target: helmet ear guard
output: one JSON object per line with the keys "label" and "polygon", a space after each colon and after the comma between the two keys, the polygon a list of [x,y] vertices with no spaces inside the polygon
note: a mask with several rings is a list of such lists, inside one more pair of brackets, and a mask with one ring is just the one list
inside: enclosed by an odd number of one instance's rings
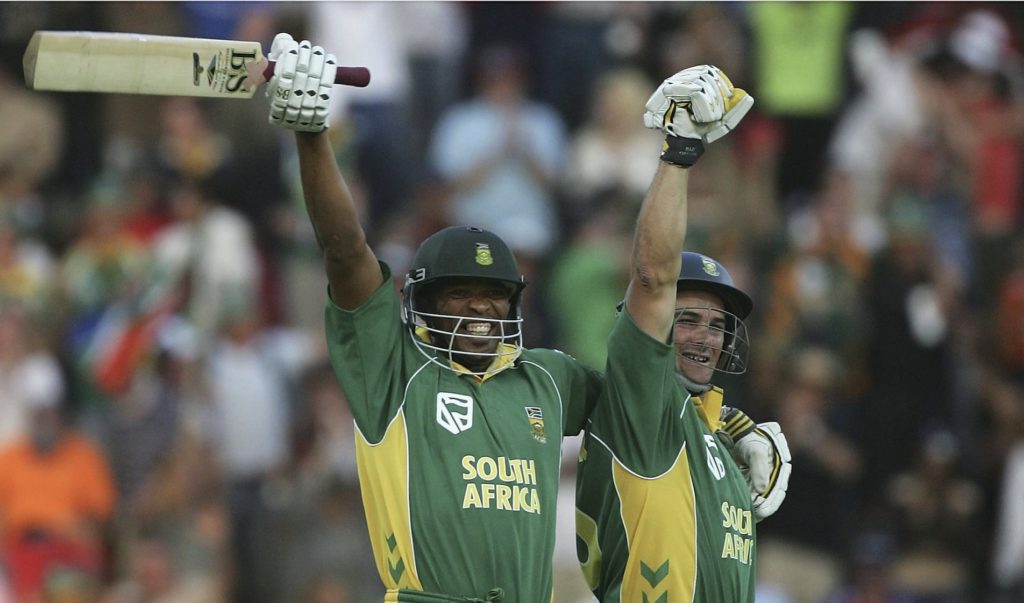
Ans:
{"label": "helmet ear guard", "polygon": [[727,327],[726,338],[723,348],[722,355],[719,360],[719,365],[721,372],[732,374],[744,374],[747,368],[747,359],[749,354],[750,342],[745,322],[729,312],[731,325]]}

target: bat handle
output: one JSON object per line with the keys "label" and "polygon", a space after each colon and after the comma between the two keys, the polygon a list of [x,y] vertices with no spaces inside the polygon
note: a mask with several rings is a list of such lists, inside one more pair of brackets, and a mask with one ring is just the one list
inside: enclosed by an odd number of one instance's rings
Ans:
{"label": "bat handle", "polygon": [[[336,71],[335,84],[359,87],[366,87],[370,81],[370,73],[368,69],[364,67],[345,67],[339,66]],[[268,81],[273,76],[275,63],[274,61],[268,61],[267,67],[263,71],[263,78]]]}

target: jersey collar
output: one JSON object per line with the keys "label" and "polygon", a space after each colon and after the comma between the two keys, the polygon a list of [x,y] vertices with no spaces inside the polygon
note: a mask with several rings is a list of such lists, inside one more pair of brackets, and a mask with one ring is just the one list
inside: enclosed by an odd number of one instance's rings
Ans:
{"label": "jersey collar", "polygon": [[709,391],[699,396],[690,395],[695,408],[701,416],[705,423],[713,433],[719,429],[721,425],[720,414],[724,396],[724,391],[718,387],[712,387]]}
{"label": "jersey collar", "polygon": [[[477,375],[456,361],[448,359],[454,372],[461,375],[465,375],[475,378],[479,381],[482,382],[511,366],[520,356],[522,349],[510,344],[500,342],[499,347],[500,351],[496,351],[496,356],[492,361],[484,375]],[[423,327],[416,327],[416,336],[425,341],[430,341],[428,331]]]}

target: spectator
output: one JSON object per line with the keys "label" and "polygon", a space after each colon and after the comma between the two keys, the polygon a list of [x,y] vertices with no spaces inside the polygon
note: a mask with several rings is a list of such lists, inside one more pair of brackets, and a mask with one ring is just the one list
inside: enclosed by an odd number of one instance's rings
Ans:
{"label": "spectator", "polygon": [[[866,448],[865,485],[869,498],[876,502],[892,476],[909,468],[922,444],[925,431],[930,428],[950,427],[953,410],[953,380],[949,317],[955,306],[956,293],[934,250],[929,215],[921,199],[902,196],[893,200],[888,210],[889,242],[874,258],[865,291],[866,307],[871,320],[866,349],[866,373],[870,378],[863,405],[864,441],[872,443]],[[885,415],[885,422],[875,419]]]}
{"label": "spectator", "polygon": [[[186,97],[172,97],[161,104],[161,135],[156,145],[155,162],[159,169],[168,179],[179,181],[204,182],[212,185],[224,185],[231,170],[235,152],[232,142],[209,124],[204,108],[197,99]],[[223,200],[228,190],[207,188],[211,194]]]}
{"label": "spectator", "polygon": [[[407,35],[409,20],[417,9],[409,9],[402,3],[380,2],[317,2],[309,5],[307,35],[335,54],[343,64],[366,65],[373,72],[373,84],[364,88],[342,88],[337,90],[331,110],[331,121],[336,127],[333,136],[351,136],[359,178],[365,187],[368,201],[366,220],[372,231],[385,227],[390,218],[400,213],[407,200],[419,171],[416,160],[416,126],[410,125],[409,112],[416,113],[410,91],[412,76],[410,72],[410,40]],[[442,27],[451,26],[452,42],[458,37],[456,22],[441,19]],[[415,27],[425,29],[427,24],[416,22]],[[406,166],[401,170],[391,169],[396,165]]]}
{"label": "spectator", "polygon": [[5,214],[0,217],[0,303],[17,302],[24,305],[34,314],[40,315],[55,308],[49,307],[56,278],[56,266],[51,251],[38,239],[18,234],[11,216]]}
{"label": "spectator", "polygon": [[376,569],[364,519],[359,512],[359,493],[357,485],[354,423],[342,391],[328,363],[316,363],[302,374],[299,399],[290,439],[292,453],[287,470],[273,477],[267,488],[272,493],[262,517],[265,527],[256,545],[262,549],[272,547],[280,553],[272,558],[261,558],[259,572],[265,578],[261,587],[277,601],[283,601],[314,584],[332,584],[343,589],[353,601],[369,600],[378,595]]}
{"label": "spectator", "polygon": [[775,398],[779,424],[785,426],[795,469],[791,475],[788,493],[799,496],[789,496],[776,514],[758,527],[758,550],[763,582],[783,588],[799,603],[817,603],[837,586],[842,578],[842,557],[836,554],[850,538],[849,530],[861,510],[857,495],[863,464],[856,442],[857,431],[850,402],[842,398],[839,388],[842,368],[834,354],[820,347],[806,347],[796,351],[788,364],[791,368],[779,383]]}
{"label": "spectator", "polygon": [[[141,485],[133,503],[122,519],[122,528],[117,541],[117,549],[125,569],[133,567],[134,542],[140,538],[143,542],[155,534],[173,551],[176,573],[190,582],[206,584],[217,594],[216,602],[226,601],[231,578],[229,539],[230,526],[219,464],[210,460],[217,458],[209,443],[190,421],[184,421],[172,448],[149,474],[147,480]],[[131,574],[120,577],[130,583],[132,579]]]}
{"label": "spectator", "polygon": [[48,403],[60,399],[64,393],[63,377],[55,356],[34,339],[34,326],[26,310],[17,304],[0,304],[0,447],[28,434],[29,416],[33,405],[42,401]]}
{"label": "spectator", "polygon": [[[579,102],[581,90],[591,99],[594,95],[595,87],[602,74],[613,68],[616,58],[625,63],[620,43],[631,38],[632,45],[639,45],[636,36],[615,36],[610,33],[616,25],[624,25],[622,17],[629,12],[647,14],[650,10],[638,3],[596,2],[563,2],[529,6],[523,12],[524,17],[538,22],[538,26],[528,33],[522,31],[509,35],[508,15],[491,13],[492,27],[499,28],[506,37],[515,37],[519,43],[532,49],[537,97],[553,106],[572,131],[578,130],[587,118],[588,104]],[[476,32],[483,40],[495,40],[485,30]],[[532,16],[529,10],[538,10]],[[675,72],[678,67],[665,71]]]}
{"label": "spectator", "polygon": [[40,236],[47,223],[46,206],[40,194],[40,187],[57,166],[63,149],[64,134],[62,118],[52,101],[38,94],[29,92],[17,81],[4,62],[0,60],[0,119],[8,125],[0,136],[0,195],[19,233]]}
{"label": "spectator", "polygon": [[[622,191],[612,190],[605,192],[589,203],[587,213],[572,239],[565,244],[554,262],[547,279],[548,299],[555,328],[565,350],[589,366],[599,369],[605,366],[607,351],[607,338],[615,321],[615,307],[622,299],[629,277],[630,222],[622,209],[632,200]],[[588,291],[586,296],[579,295],[579,291]]]}
{"label": "spectator", "polygon": [[911,469],[894,477],[889,486],[888,498],[896,517],[896,536],[900,542],[900,552],[893,564],[893,578],[905,589],[919,596],[922,600],[937,603],[966,599],[978,577],[974,573],[974,562],[985,554],[983,541],[980,535],[981,490],[973,480],[961,473],[961,447],[951,432],[933,431],[927,435]]}
{"label": "spectator", "polygon": [[126,206],[120,182],[107,178],[98,178],[84,203],[85,208],[78,225],[78,230],[62,259],[60,270],[60,287],[73,329],[93,319],[115,301],[134,295],[143,284],[144,273],[148,265],[148,249],[126,228]]}
{"label": "spectator", "polygon": [[148,533],[141,536],[133,545],[129,562],[130,568],[128,576],[113,586],[102,598],[101,603],[220,603],[221,599],[214,583],[201,576],[192,576],[184,574],[168,540],[155,533]]}
{"label": "spectator", "polygon": [[264,504],[264,492],[271,475],[284,469],[288,456],[287,439],[291,418],[290,386],[312,354],[312,344],[301,335],[284,330],[264,330],[259,309],[245,292],[236,291],[222,311],[220,332],[208,358],[208,379],[212,406],[217,415],[219,460],[225,472],[228,506],[232,528],[232,549],[236,563],[234,600],[243,603],[263,601],[265,595],[254,587],[260,582],[255,563],[260,549],[256,546],[261,528],[258,518]]}
{"label": "spectator", "polygon": [[[767,284],[770,292],[767,296],[769,307],[765,315],[767,337],[763,338],[764,351],[756,356],[758,363],[772,365],[796,351],[793,347],[807,341],[822,346],[838,356],[843,365],[851,368],[845,377],[855,378],[864,343],[862,328],[865,312],[861,301],[870,264],[870,257],[854,238],[848,189],[844,179],[836,178],[828,181],[813,201],[792,216],[788,231],[789,240],[782,255],[772,262]],[[759,367],[758,376],[779,373],[773,366]],[[763,391],[777,391],[772,385]]]}
{"label": "spectator", "polygon": [[408,55],[410,82],[412,89],[416,91],[414,102],[416,119],[412,125],[414,149],[418,158],[427,152],[430,135],[443,111],[460,100],[462,93],[463,62],[467,52],[467,20],[462,6],[448,2],[411,2],[401,4],[397,18],[401,24]]}
{"label": "spectator", "polygon": [[175,222],[160,233],[154,243],[154,274],[158,296],[172,296],[174,291],[187,291],[186,316],[201,333],[214,333],[219,319],[231,303],[230,296],[240,292],[254,299],[259,299],[260,262],[254,242],[251,223],[240,214],[222,205],[210,196],[203,183],[187,180],[178,180],[171,183],[168,191]]}
{"label": "spectator", "polygon": [[106,559],[104,537],[114,509],[116,494],[109,466],[101,450],[91,441],[65,422],[61,401],[57,395],[30,397],[31,410],[28,435],[0,449],[0,516],[4,553],[17,601],[29,601],[41,594],[53,570],[64,567],[98,579],[105,570]]}
{"label": "spectator", "polygon": [[443,116],[434,134],[430,156],[432,167],[454,191],[446,215],[451,224],[472,224],[494,232],[509,243],[521,264],[544,257],[558,241],[558,226],[554,187],[565,163],[566,133],[561,120],[550,107],[530,100],[528,96],[528,75],[522,52],[514,47],[495,46],[482,50],[475,69],[477,87],[475,97],[449,109]]}
{"label": "spectator", "polygon": [[636,211],[657,167],[657,162],[650,159],[659,147],[660,141],[657,133],[649,129],[636,127],[635,107],[644,105],[649,91],[653,86],[642,73],[634,69],[624,68],[607,72],[597,83],[590,110],[591,115],[573,137],[569,151],[569,160],[565,183],[568,200],[582,202],[607,189],[619,189],[625,193],[625,201]]}
{"label": "spectator", "polygon": [[64,255],[60,273],[60,286],[66,323],[65,351],[72,359],[76,377],[73,390],[80,392],[81,402],[92,410],[103,406],[113,396],[121,395],[129,388],[136,373],[154,351],[152,335],[156,326],[180,305],[178,289],[161,290],[152,282],[164,276],[159,270],[154,272],[150,246],[133,232],[127,220],[130,203],[117,176],[107,175],[97,179],[89,196],[88,207],[78,234]]}
{"label": "spectator", "polygon": [[1013,235],[1024,216],[1024,170],[1020,169],[1024,161],[1023,128],[1020,121],[1021,81],[1024,76],[1024,62],[1011,49],[1011,36],[1006,22],[991,10],[972,10],[960,18],[952,31],[935,52],[928,56],[921,80],[924,86],[926,103],[925,108],[942,145],[953,157],[948,168],[967,183],[964,187],[970,202],[975,250],[978,256],[977,271],[979,301],[988,309],[994,305],[994,290],[1009,268]]}
{"label": "spectator", "polygon": [[888,41],[878,31],[863,29],[853,33],[849,40],[849,52],[853,71],[862,90],[842,113],[829,146],[829,169],[841,174],[850,184],[851,210],[855,239],[868,251],[875,251],[883,241],[884,226],[882,222],[881,202],[891,163],[898,157],[902,144],[909,139],[920,139],[926,125],[922,98],[914,80],[919,61],[915,53],[920,51],[910,42]]}
{"label": "spectator", "polygon": [[818,187],[825,168],[825,154],[844,96],[844,39],[853,10],[853,4],[830,2],[806,3],[754,3],[747,4],[746,10],[752,34],[753,72],[759,105],[764,114],[776,120],[782,137],[776,184],[779,199],[787,210],[802,205],[810,193]]}
{"label": "spectator", "polygon": [[[195,358],[180,358],[181,350],[169,350],[164,343],[158,346],[152,365],[148,364],[134,376],[132,385],[124,394],[112,397],[110,410],[106,417],[109,440],[109,456],[121,496],[122,512],[132,514],[140,492],[167,455],[173,453],[183,427],[182,407],[187,401],[186,371],[184,363],[195,362]],[[170,324],[181,325],[179,320]],[[195,355],[190,349],[186,354]]]}

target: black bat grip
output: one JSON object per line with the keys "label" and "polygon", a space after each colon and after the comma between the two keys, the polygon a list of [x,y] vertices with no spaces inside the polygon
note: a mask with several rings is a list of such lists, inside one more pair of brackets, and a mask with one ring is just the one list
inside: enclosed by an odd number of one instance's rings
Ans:
{"label": "black bat grip", "polygon": [[[336,71],[335,82],[336,85],[344,85],[358,87],[365,87],[369,84],[371,76],[369,70],[364,67],[345,67],[339,66]],[[274,61],[268,61],[268,65],[263,72],[264,79],[269,80],[273,76],[275,63]]]}

